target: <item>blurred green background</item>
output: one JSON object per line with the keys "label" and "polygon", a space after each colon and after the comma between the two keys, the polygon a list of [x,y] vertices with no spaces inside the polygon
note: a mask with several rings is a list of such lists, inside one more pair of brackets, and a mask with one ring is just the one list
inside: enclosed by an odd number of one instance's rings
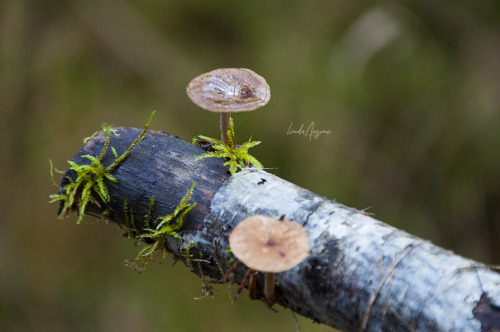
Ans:
{"label": "blurred green background", "polygon": [[[195,107],[184,92],[191,78],[218,67],[249,67],[266,78],[272,89],[271,103],[256,112],[234,115],[238,142],[244,142],[250,137],[264,142],[252,152],[275,175],[340,202],[375,214],[376,218],[470,258],[500,264],[500,1],[320,1],[130,1],[46,1],[10,0],[0,2],[0,133],[1,137],[0,262],[0,331],[41,331],[217,331],[296,330],[291,313],[281,308],[277,315],[243,296],[231,307],[226,286],[216,286],[215,298],[193,299],[201,296],[201,282],[181,264],[173,265],[169,258],[163,265],[151,264],[141,276],[121,264],[124,259],[133,259],[139,249],[122,237],[117,227],[86,218],[87,223],[76,225],[74,216],[59,222],[56,204],[48,205],[48,195],[57,192],[49,177],[49,158],[61,170],[82,145],[82,139],[100,128],[101,122],[122,126],[142,127],[153,109],[158,111],[151,128],[170,132],[188,140],[196,134],[218,137],[218,116]],[[287,135],[288,128],[311,127],[332,132],[313,139],[299,134]],[[302,331],[329,331],[333,330],[299,318]]]}

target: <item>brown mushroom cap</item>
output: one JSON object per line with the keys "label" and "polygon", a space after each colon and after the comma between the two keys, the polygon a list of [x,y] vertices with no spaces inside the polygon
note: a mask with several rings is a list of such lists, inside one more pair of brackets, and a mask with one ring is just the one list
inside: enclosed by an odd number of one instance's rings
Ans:
{"label": "brown mushroom cap", "polygon": [[220,68],[198,76],[193,79],[187,86],[186,91],[191,100],[196,104],[202,108],[214,112],[227,113],[250,111],[258,108],[268,103],[271,97],[270,88],[265,79],[253,71],[245,68]]}
{"label": "brown mushroom cap", "polygon": [[252,269],[264,272],[276,273],[285,271],[295,266],[305,259],[309,254],[309,243],[308,234],[300,224],[287,220],[282,221],[260,215],[256,215],[245,219],[238,224],[232,232],[229,238],[230,247],[234,255],[247,266]]}

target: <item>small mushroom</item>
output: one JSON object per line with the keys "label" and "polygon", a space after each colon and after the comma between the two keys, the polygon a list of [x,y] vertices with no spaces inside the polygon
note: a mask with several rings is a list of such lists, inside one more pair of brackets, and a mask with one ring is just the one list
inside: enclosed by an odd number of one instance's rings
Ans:
{"label": "small mushroom", "polygon": [[309,254],[309,243],[308,234],[300,224],[287,220],[282,221],[272,218],[260,215],[256,215],[247,218],[240,222],[231,233],[229,239],[230,246],[234,255],[248,267],[252,270],[260,271],[265,273],[264,282],[264,292],[268,304],[271,306],[276,302],[274,290],[275,283],[273,274],[289,270],[304,260]]}
{"label": "small mushroom", "polygon": [[206,110],[214,112],[220,113],[220,118],[221,140],[228,145],[230,144],[227,134],[227,130],[230,124],[231,113],[250,111],[254,110],[268,103],[271,97],[270,88],[265,79],[253,71],[245,68],[219,68],[195,77],[187,86],[186,91],[190,99],[197,105]]}

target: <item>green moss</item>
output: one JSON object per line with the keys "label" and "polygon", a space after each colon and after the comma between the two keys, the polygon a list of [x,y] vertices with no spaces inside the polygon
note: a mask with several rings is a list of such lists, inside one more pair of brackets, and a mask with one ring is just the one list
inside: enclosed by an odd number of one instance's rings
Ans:
{"label": "green moss", "polygon": [[[110,202],[110,196],[105,181],[119,182],[111,173],[130,155],[133,149],[145,136],[155,112],[153,112],[145,126],[143,131],[124,153],[119,156],[113,147],[109,147],[109,143],[111,135],[119,136],[116,130],[111,126],[104,124],[101,130],[84,139],[85,143],[98,134],[105,133],[106,137],[102,151],[97,157],[89,155],[81,156],[91,162],[87,165],[79,165],[72,161],[67,161],[70,165],[69,169],[76,172],[76,180],[70,177],[66,178],[69,183],[60,189],[60,193],[50,196],[50,202],[62,202],[62,207],[59,214],[60,218],[66,217],[71,209],[77,209],[78,219],[76,223],[80,223],[85,213],[85,209],[90,202],[104,209],[101,204]],[[166,253],[165,242],[168,236],[181,238],[177,231],[183,227],[183,218],[196,204],[190,201],[196,183],[193,183],[187,193],[181,200],[173,213],[152,220],[152,215],[156,198],[151,197],[148,209],[144,215],[144,229],[138,229],[134,219],[134,212],[129,206],[128,198],[123,202],[124,223],[122,227],[126,228],[130,239],[141,239],[148,243],[139,253],[136,259],[142,259],[143,263],[141,267],[132,262],[126,261],[125,264],[134,268],[138,272],[142,271],[146,263],[152,260],[152,254],[159,251],[165,259]],[[108,148],[112,150],[114,157],[113,163],[106,167],[102,164],[102,160]],[[51,179],[57,187],[54,179],[54,173],[65,173],[54,168],[52,163],[49,159]],[[110,213],[109,209],[105,209],[102,216],[107,217]],[[187,257],[194,244],[193,242],[188,248],[186,253]]]}
{"label": "green moss", "polygon": [[147,228],[150,228],[151,226],[151,217],[153,209],[154,203],[155,203],[154,196],[152,196],[150,200],[150,201],[147,213],[144,216],[144,222]]}
{"label": "green moss", "polygon": [[230,121],[230,126],[227,130],[227,135],[230,141],[229,145],[225,144],[223,141],[201,135],[195,136],[193,139],[193,145],[199,139],[205,140],[215,144],[211,147],[217,151],[206,153],[197,157],[195,160],[199,160],[204,158],[215,157],[226,158],[227,160],[224,164],[224,166],[229,166],[230,173],[233,174],[238,170],[248,165],[252,164],[259,169],[263,168],[262,164],[255,158],[248,153],[249,149],[261,143],[260,141],[251,141],[251,138],[241,146],[237,147],[235,142],[234,125],[232,117]]}
{"label": "green moss", "polygon": [[134,217],[134,213],[132,209],[128,207],[128,197],[126,197],[124,201],[123,208],[123,212],[125,225],[127,230],[127,237],[130,239],[137,239],[140,232],[137,228],[135,224]]}
{"label": "green moss", "polygon": [[216,265],[219,270],[220,274],[221,272],[221,277],[225,273],[218,258],[219,253],[218,248],[218,247],[214,242],[213,246],[213,250],[214,254],[213,257],[215,261]]}
{"label": "green moss", "polygon": [[103,216],[106,220],[108,218],[110,214],[110,210],[108,209],[107,209],[102,212],[102,218]]}
{"label": "green moss", "polygon": [[83,143],[85,144],[91,139],[99,134],[104,133],[112,133],[117,137],[119,137],[119,135],[112,125],[109,125],[105,123],[102,124],[102,129],[93,133],[92,135],[83,139]]}
{"label": "green moss", "polygon": [[[118,181],[111,173],[128,157],[135,146],[144,138],[151,121],[156,111],[153,111],[143,131],[139,136],[123,154],[119,156],[113,146],[111,149],[115,158],[113,163],[107,167],[104,167],[101,162],[108,148],[111,134],[117,136],[116,130],[108,125],[104,124],[101,131],[99,131],[84,140],[84,143],[99,133],[106,133],[106,139],[102,150],[99,156],[84,155],[81,157],[90,160],[90,165],[79,165],[72,161],[67,161],[70,165],[69,169],[75,171],[77,176],[75,180],[67,176],[69,183],[61,189],[59,194],[50,195],[50,203],[62,201],[62,208],[59,214],[60,218],[66,217],[71,209],[76,206],[78,218],[77,223],[81,222],[88,204],[92,203],[102,208],[100,202],[105,203],[109,202],[110,198],[107,186],[105,184],[105,180],[117,183]],[[53,168],[51,162],[51,175],[53,179]]]}
{"label": "green moss", "polygon": [[144,239],[149,239],[153,241],[141,250],[136,259],[149,259],[154,252],[160,252],[163,259],[165,258],[167,253],[165,243],[167,236],[172,236],[178,238],[182,237],[176,232],[183,226],[183,218],[197,203],[190,203],[191,197],[194,189],[195,183],[193,183],[187,193],[181,200],[179,204],[176,208],[173,213],[157,218],[155,222],[156,226],[154,229],[150,228],[145,229],[145,233],[139,236]]}
{"label": "green moss", "polygon": [[191,254],[191,250],[195,247],[195,243],[194,242],[190,242],[189,246],[186,249],[185,254],[185,258],[188,266],[191,270],[193,268],[192,263]]}
{"label": "green moss", "polygon": [[228,264],[231,265],[235,262],[234,255],[233,256],[232,251],[230,247],[229,246],[226,250],[227,253],[230,254],[228,261]]}

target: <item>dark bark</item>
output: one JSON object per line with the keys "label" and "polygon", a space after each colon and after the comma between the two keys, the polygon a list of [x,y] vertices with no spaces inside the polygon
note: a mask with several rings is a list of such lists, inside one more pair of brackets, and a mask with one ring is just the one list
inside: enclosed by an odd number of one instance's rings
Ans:
{"label": "dark bark", "polygon": [[[500,329],[500,276],[482,264],[461,257],[374,219],[365,213],[317,195],[266,172],[247,168],[230,177],[222,159],[210,158],[194,161],[204,150],[164,133],[149,131],[144,139],[135,147],[128,159],[113,172],[119,183],[106,182],[112,199],[106,204],[88,206],[86,213],[101,215],[104,210],[109,210],[108,219],[126,227],[124,201],[128,200],[128,213],[132,212],[136,228],[144,227],[144,218],[152,196],[155,200],[152,218],[171,213],[192,184],[197,182],[191,200],[198,205],[186,215],[183,227],[179,232],[182,238],[169,237],[166,242],[167,250],[183,261],[195,273],[212,282],[219,280],[230,266],[230,255],[227,251],[229,234],[238,222],[251,215],[260,214],[279,219],[283,215],[303,225],[308,233],[311,243],[309,257],[293,269],[276,275],[276,296],[279,304],[320,323],[344,330],[391,331],[494,331]],[[117,128],[121,137],[112,137],[110,143],[119,154],[127,149],[140,133],[139,129]],[[103,134],[91,139],[72,160],[80,164],[89,162],[82,155],[100,155],[105,138]],[[247,271],[243,263],[235,271],[233,281],[239,284]],[[262,296],[264,276],[260,275],[257,283],[258,295]],[[113,162],[113,156],[109,150],[102,162],[105,166]],[[190,250],[191,260],[187,259],[186,250],[192,242],[195,246]]]}

